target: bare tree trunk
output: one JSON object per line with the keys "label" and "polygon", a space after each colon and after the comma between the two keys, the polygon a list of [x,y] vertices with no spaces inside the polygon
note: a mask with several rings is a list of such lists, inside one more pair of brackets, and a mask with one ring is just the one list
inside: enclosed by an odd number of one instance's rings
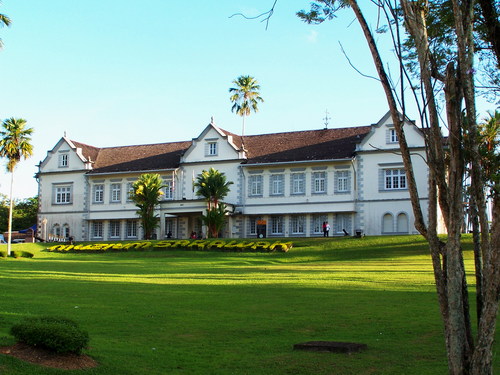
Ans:
{"label": "bare tree trunk", "polygon": [[13,208],[13,194],[14,174],[14,169],[12,169],[11,174],[10,196],[9,210],[8,229],[7,253],[8,256],[12,255],[11,254],[12,231]]}

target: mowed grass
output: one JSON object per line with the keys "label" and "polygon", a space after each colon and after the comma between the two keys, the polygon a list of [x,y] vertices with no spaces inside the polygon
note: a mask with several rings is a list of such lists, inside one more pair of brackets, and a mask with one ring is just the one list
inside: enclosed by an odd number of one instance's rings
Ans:
{"label": "mowed grass", "polygon": [[[419,236],[296,239],[294,248],[289,253],[236,253],[175,250],[97,254],[62,254],[45,252],[40,244],[13,245],[17,248],[36,252],[34,259],[0,259],[0,345],[12,344],[14,340],[9,334],[10,327],[24,317],[32,315],[50,315],[65,316],[75,320],[91,334],[90,348],[85,352],[100,362],[96,369],[70,371],[49,369],[26,363],[0,354],[0,374],[250,374],[415,374],[446,374],[447,366],[441,320],[435,290],[431,263],[426,244]],[[358,342],[368,344],[368,350],[351,355],[294,351],[293,344],[313,340]],[[467,270],[473,270],[472,254],[469,249],[466,253]],[[499,368],[498,344],[496,345],[494,363]],[[470,298],[474,302],[474,289]]]}

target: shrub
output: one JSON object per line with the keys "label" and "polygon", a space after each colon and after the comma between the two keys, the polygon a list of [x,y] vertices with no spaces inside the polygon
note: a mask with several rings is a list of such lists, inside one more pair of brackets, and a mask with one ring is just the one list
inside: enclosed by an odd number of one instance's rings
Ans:
{"label": "shrub", "polygon": [[37,346],[45,348],[58,353],[79,353],[88,345],[89,339],[88,333],[80,329],[77,323],[69,319],[58,317],[29,317],[12,327],[10,332],[17,340],[32,346]]}
{"label": "shrub", "polygon": [[34,254],[30,252],[26,251],[22,251],[21,254],[22,257],[29,258],[33,258],[34,256]]}
{"label": "shrub", "polygon": [[22,252],[21,251],[13,250],[11,252],[11,256],[15,258],[18,258],[22,256]]}
{"label": "shrub", "polygon": [[0,257],[5,258],[7,257],[7,251],[1,250],[0,253]]}

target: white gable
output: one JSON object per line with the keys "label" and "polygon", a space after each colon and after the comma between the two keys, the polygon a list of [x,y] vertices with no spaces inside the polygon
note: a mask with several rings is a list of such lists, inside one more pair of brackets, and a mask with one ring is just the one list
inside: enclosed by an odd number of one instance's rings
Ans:
{"label": "white gable", "polygon": [[[370,132],[358,146],[357,151],[368,151],[394,149],[399,149],[399,145],[390,113],[385,114],[378,123],[373,125]],[[421,147],[425,146],[424,138],[422,133],[413,122],[405,121],[403,127],[407,143],[410,148]]]}
{"label": "white gable", "polygon": [[216,161],[232,160],[241,158],[241,153],[237,146],[233,142],[232,135],[227,135],[219,128],[213,124],[209,124],[198,137],[193,139],[190,147],[183,156],[182,161],[183,163],[200,162],[208,163]]}
{"label": "white gable", "polygon": [[43,172],[61,172],[75,170],[80,170],[85,168],[86,159],[83,157],[81,148],[77,148],[71,141],[65,137],[62,137],[52,150],[48,151],[46,157],[40,165],[40,170]]}

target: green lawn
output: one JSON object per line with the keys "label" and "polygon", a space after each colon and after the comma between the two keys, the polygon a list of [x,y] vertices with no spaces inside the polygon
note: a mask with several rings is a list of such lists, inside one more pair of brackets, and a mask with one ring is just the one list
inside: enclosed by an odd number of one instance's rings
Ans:
{"label": "green lawn", "polygon": [[[34,259],[0,259],[0,346],[14,343],[8,329],[27,315],[50,315],[65,316],[75,320],[91,334],[90,348],[85,352],[99,362],[99,368],[82,371],[50,370],[26,363],[0,354],[0,374],[149,374],[250,374],[395,374],[447,374],[442,327],[436,297],[430,258],[424,241],[418,236],[391,237],[296,239],[294,248],[289,253],[238,253],[171,250],[97,254],[62,254],[45,252],[40,244],[12,245],[17,249],[35,251]],[[325,340],[367,343],[368,351],[350,355],[293,351],[293,344],[313,340]],[[472,254],[467,252],[467,269],[472,269]],[[494,364],[500,368],[500,354],[496,353]]]}

